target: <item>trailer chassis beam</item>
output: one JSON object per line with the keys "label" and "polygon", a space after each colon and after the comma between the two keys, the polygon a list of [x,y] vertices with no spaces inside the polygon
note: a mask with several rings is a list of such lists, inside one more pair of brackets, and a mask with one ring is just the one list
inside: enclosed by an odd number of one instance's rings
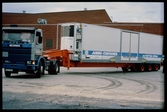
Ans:
{"label": "trailer chassis beam", "polygon": [[65,49],[66,50],[49,49],[51,50],[47,50],[43,51],[43,52],[42,56],[46,58],[44,59],[51,60],[56,60],[60,61],[62,66],[66,66],[69,71],[70,65],[70,61],[69,54],[73,54],[72,53]]}

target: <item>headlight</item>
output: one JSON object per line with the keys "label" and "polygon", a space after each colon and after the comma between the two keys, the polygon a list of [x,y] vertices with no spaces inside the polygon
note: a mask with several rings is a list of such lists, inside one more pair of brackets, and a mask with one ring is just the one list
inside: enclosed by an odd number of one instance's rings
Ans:
{"label": "headlight", "polygon": [[35,61],[33,60],[29,61],[27,61],[27,64],[31,65],[29,64],[35,65]]}
{"label": "headlight", "polygon": [[31,61],[33,65],[35,65],[35,61],[33,61],[35,60]]}

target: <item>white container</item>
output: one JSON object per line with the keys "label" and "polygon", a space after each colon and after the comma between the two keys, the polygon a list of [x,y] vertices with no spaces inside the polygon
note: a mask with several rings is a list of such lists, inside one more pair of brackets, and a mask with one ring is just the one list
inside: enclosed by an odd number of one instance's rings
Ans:
{"label": "white container", "polygon": [[[107,27],[98,25],[87,24],[83,23],[64,23],[66,24],[62,24],[62,26],[67,28],[63,28],[61,29],[66,29],[64,37],[62,33],[61,42],[61,49],[67,49],[74,53],[75,56],[70,56],[72,61],[93,62],[113,62],[111,61],[122,63],[122,62],[131,63],[139,63],[143,62],[143,60],[149,63],[157,63],[161,61],[162,57],[162,52],[163,36],[146,33],[132,31],[128,30],[124,30],[116,28]],[[71,36],[70,35],[69,37],[67,32],[71,32],[70,31],[71,28],[73,28],[72,32],[74,33]],[[67,29],[69,29],[69,31],[67,31]],[[69,26],[72,25],[72,27]]]}

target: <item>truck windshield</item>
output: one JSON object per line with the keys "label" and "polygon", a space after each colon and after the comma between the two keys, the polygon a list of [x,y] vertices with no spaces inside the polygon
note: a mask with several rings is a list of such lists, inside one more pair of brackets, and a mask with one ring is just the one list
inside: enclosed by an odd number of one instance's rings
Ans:
{"label": "truck windshield", "polygon": [[32,43],[34,40],[34,30],[3,30],[2,33],[2,41],[7,42],[25,42]]}

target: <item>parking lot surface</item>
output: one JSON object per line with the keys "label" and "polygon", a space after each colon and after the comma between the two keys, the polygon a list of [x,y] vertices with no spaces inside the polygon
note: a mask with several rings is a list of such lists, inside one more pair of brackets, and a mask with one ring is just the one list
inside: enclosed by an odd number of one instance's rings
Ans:
{"label": "parking lot surface", "polygon": [[41,76],[41,78],[35,78],[35,76],[31,74],[26,74],[25,72],[21,72],[18,74],[12,74],[10,78],[5,77],[4,72],[2,72],[2,109],[164,109],[164,73],[162,72],[163,68],[158,71],[146,72],[133,72],[129,71],[124,73],[120,68],[92,68],[88,67],[84,68],[71,68],[68,70],[62,66],[59,74],[55,75],[49,75],[47,71],[45,71],[45,75]]}

